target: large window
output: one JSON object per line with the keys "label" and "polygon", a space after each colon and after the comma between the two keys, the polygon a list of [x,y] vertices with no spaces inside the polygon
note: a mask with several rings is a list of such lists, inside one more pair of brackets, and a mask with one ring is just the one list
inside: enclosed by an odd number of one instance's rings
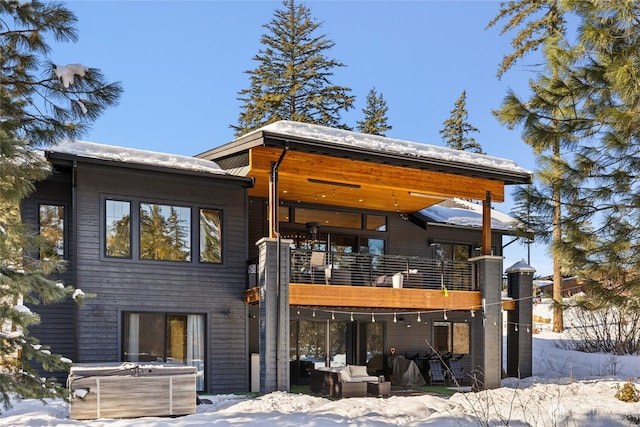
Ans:
{"label": "large window", "polygon": [[[222,212],[219,210],[194,206],[182,206],[133,200],[121,200],[106,198],[104,206],[104,231],[103,238],[104,256],[112,258],[127,258],[132,259],[181,262],[222,263]],[[191,226],[198,223],[198,227]]]}
{"label": "large window", "polygon": [[176,261],[191,261],[191,209],[186,207],[146,203],[140,203],[140,259]]}
{"label": "large window", "polygon": [[196,386],[198,391],[204,391],[205,365],[205,316],[201,314],[182,314],[137,312],[124,312],[123,317],[123,351],[122,360],[133,362],[174,362],[197,367]]}
{"label": "large window", "polygon": [[63,258],[65,254],[65,238],[64,215],[64,206],[60,205],[46,204],[39,205],[39,232],[45,243],[45,247],[41,248],[40,256],[42,259],[55,257],[59,258]]}

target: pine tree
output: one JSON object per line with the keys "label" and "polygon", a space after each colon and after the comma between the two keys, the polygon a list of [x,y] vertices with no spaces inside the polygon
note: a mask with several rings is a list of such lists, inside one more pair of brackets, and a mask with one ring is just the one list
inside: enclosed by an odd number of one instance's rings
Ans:
{"label": "pine tree", "polygon": [[387,117],[388,107],[382,94],[378,94],[374,87],[369,92],[366,99],[367,103],[366,107],[362,110],[364,114],[364,119],[357,122],[357,130],[362,133],[382,136],[386,136],[385,132],[392,129],[392,126],[387,123],[388,118]]}
{"label": "pine tree", "polygon": [[65,396],[66,390],[52,378],[44,379],[39,376],[35,365],[54,371],[66,370],[71,361],[51,353],[48,347],[29,334],[29,327],[39,321],[39,316],[25,306],[54,302],[71,295],[77,300],[82,300],[82,292],[51,279],[63,266],[63,262],[49,245],[44,236],[37,236],[21,222],[20,201],[33,191],[35,182],[48,176],[48,167],[41,155],[34,150],[43,148],[62,138],[77,138],[106,107],[116,102],[122,90],[119,84],[105,84],[99,70],[78,65],[55,66],[47,57],[50,50],[46,40],[75,41],[77,37],[75,27],[76,17],[59,3],[25,2],[11,0],[0,3],[0,122],[0,240],[0,398],[5,409],[9,407],[11,396],[38,398]]}
{"label": "pine tree", "polygon": [[581,181],[568,201],[567,236],[571,244],[565,248],[565,255],[579,270],[593,297],[615,302],[622,311],[629,309],[637,312],[640,308],[640,213],[638,209],[640,205],[640,164],[639,160],[640,126],[640,73],[637,66],[640,49],[640,5],[636,2],[582,2],[572,1],[566,4],[580,21],[579,42],[585,57],[575,62],[573,83],[579,90],[579,106],[585,126],[576,153],[574,172]]}
{"label": "pine tree", "polygon": [[276,10],[274,17],[264,28],[269,31],[261,37],[261,42],[264,46],[253,59],[258,62],[257,68],[246,72],[250,77],[250,88],[241,90],[238,94],[242,105],[237,125],[231,125],[237,136],[279,120],[289,120],[348,129],[341,121],[340,113],[351,108],[354,102],[349,88],[335,85],[331,82],[334,69],[345,65],[334,59],[330,59],[324,54],[335,44],[323,35],[315,35],[321,24],[312,20],[310,9],[304,5],[296,5],[294,0],[283,0],[284,9]]}
{"label": "pine tree", "polygon": [[[558,127],[564,122],[559,120],[562,116],[562,107],[555,109],[553,93],[545,93],[550,87],[549,81],[557,79],[560,65],[553,57],[561,51],[560,45],[565,33],[565,19],[557,1],[521,0],[502,4],[499,13],[487,26],[493,26],[503,19],[508,20],[502,30],[502,34],[512,30],[519,30],[512,40],[514,51],[504,57],[498,71],[498,78],[514,66],[515,62],[531,52],[543,46],[547,54],[548,70],[552,75],[551,80],[541,76],[539,83],[531,82],[533,95],[530,102],[522,101],[512,91],[508,94],[501,108],[496,113],[501,122],[512,128],[520,124],[524,125],[523,140],[533,148],[535,154],[539,156],[542,169],[537,174],[543,188],[520,188],[516,198],[521,209],[516,215],[526,227],[526,231],[536,228],[538,236],[544,238],[551,234],[553,266],[554,331],[559,332],[563,330],[561,253],[562,235],[561,223],[562,217],[561,203],[562,199],[561,188],[564,178],[559,166],[563,164],[561,152],[562,140]],[[540,224],[551,224],[551,229],[536,227],[529,215],[536,211],[540,217],[548,219]],[[541,155],[551,151],[551,157]]]}
{"label": "pine tree", "polygon": [[[637,225],[640,221],[639,207],[640,167],[638,148],[640,121],[640,74],[637,69],[640,47],[640,5],[635,2],[584,2],[573,0],[560,3],[548,2],[557,18],[570,13],[577,18],[577,42],[574,47],[560,41],[565,29],[558,25],[556,36],[547,38],[544,50],[551,76],[539,78],[533,86],[533,96],[527,103],[520,102],[510,95],[500,111],[503,119],[521,117],[511,123],[523,123],[526,137],[538,141],[537,147],[551,153],[541,158],[549,165],[542,168],[540,176],[547,180],[547,187],[553,196],[553,252],[556,263],[570,269],[588,285],[590,298],[615,302],[622,311],[640,309],[640,233]],[[554,299],[560,301],[561,295],[554,290]],[[563,214],[557,214],[561,206]]]}
{"label": "pine tree", "polygon": [[470,134],[479,132],[480,131],[468,122],[468,113],[466,109],[466,91],[463,91],[455,104],[454,108],[451,112],[450,117],[443,122],[444,128],[439,131],[445,141],[447,147],[454,149],[476,153],[485,154],[480,146]]}

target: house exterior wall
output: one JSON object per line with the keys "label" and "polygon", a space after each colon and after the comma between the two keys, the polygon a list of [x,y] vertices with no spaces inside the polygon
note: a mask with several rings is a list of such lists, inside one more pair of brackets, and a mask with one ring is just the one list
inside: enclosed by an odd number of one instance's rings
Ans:
{"label": "house exterior wall", "polygon": [[[204,314],[206,326],[206,378],[205,389],[210,392],[246,391],[248,384],[247,309],[240,296],[246,287],[247,219],[246,191],[239,182],[212,177],[201,177],[89,164],[79,163],[76,172],[74,229],[77,247],[71,261],[76,277],[75,286],[96,297],[86,300],[83,306],[76,307],[76,334],[74,362],[82,363],[122,361],[122,320],[124,311],[147,312],[163,312],[181,314]],[[222,230],[223,262],[219,264],[207,264],[160,261],[125,259],[106,258],[102,255],[104,226],[104,198],[107,196],[125,200],[129,198],[151,202],[218,209],[222,210]],[[196,257],[197,242],[192,239],[192,257]],[[35,198],[47,198],[45,193],[36,193]],[[63,309],[57,309],[57,313],[69,314]]]}
{"label": "house exterior wall", "polygon": [[[54,353],[62,355],[72,360],[75,358],[74,343],[74,304],[72,300],[68,299],[54,304],[38,304],[29,308],[40,316],[41,322],[29,328],[31,334],[36,337],[41,338],[41,344],[49,346]],[[73,225],[71,186],[71,177],[68,172],[58,171],[47,180],[36,184],[36,190],[33,196],[24,200],[22,206],[22,215],[26,223],[32,224],[36,230],[39,219],[39,205],[44,204],[63,205],[65,210],[65,241],[69,243],[73,241],[74,232]],[[55,273],[55,279],[67,285],[72,284],[74,276],[74,265],[70,262],[64,272]],[[44,377],[54,376],[63,383],[66,379],[67,372],[40,372]],[[65,248],[65,259],[69,260],[74,258],[73,248],[71,244],[67,244]]]}

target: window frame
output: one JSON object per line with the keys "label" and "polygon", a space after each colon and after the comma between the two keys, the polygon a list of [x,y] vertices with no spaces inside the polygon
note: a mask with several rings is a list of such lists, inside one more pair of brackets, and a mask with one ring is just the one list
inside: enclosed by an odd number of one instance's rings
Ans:
{"label": "window frame", "polygon": [[[132,208],[133,203],[129,200],[122,200],[119,198],[115,198],[105,197],[102,202],[103,210],[102,208],[103,218],[101,222],[101,233],[102,245],[101,256],[102,256],[108,259],[115,259],[119,260],[124,259],[130,260],[133,259],[133,242],[134,228]],[[114,202],[129,203],[129,256],[123,256],[107,255],[107,232],[108,228],[106,223],[108,218],[107,211],[107,203],[110,201]]]}
{"label": "window frame", "polygon": [[[448,330],[447,335],[447,350],[453,354],[460,354],[467,355],[471,354],[471,339],[472,337],[471,326],[467,321],[447,320],[440,320],[438,321],[433,321],[432,326],[432,337],[434,348],[438,351],[435,341],[436,333],[436,328],[441,327],[447,327]],[[460,341],[456,339],[456,325],[466,325],[467,333],[466,352],[456,352],[456,343]]]}
{"label": "window frame", "polygon": [[[69,219],[68,208],[68,203],[52,200],[38,200],[36,208],[36,216],[37,232],[40,237],[41,235],[41,223],[40,210],[42,206],[55,206],[64,208],[62,218],[63,222],[62,237],[63,242],[62,249],[62,256],[58,259],[69,260],[69,230],[68,223]],[[43,259],[41,251],[37,251],[37,255],[39,259]]]}
{"label": "window frame", "polygon": [[[122,195],[118,194],[105,193],[100,195],[100,261],[131,263],[151,265],[165,265],[208,268],[225,266],[226,235],[224,231],[226,228],[224,208],[218,205],[207,203],[190,202],[179,200],[169,200],[165,199]],[[190,208],[190,234],[189,238],[190,248],[190,261],[145,259],[140,257],[140,239],[141,235],[140,212],[140,204],[154,204]],[[113,201],[126,202],[130,204],[131,227],[130,234],[130,257],[119,257],[106,254],[107,211],[106,206],[108,200]],[[221,257],[220,262],[200,262],[200,213],[200,209],[220,212],[220,251]]]}
{"label": "window frame", "polygon": [[[163,262],[185,264],[191,264],[194,260],[194,234],[199,235],[199,227],[195,234],[193,225],[194,221],[194,207],[186,204],[150,201],[147,199],[140,199],[135,203],[136,213],[137,238],[137,259],[143,262],[153,261],[158,262]],[[163,207],[189,209],[188,219],[189,217],[189,228],[187,241],[189,245],[188,258],[187,260],[167,259],[143,258],[142,253],[141,240],[142,242],[142,226],[141,217],[142,205],[154,205]]]}

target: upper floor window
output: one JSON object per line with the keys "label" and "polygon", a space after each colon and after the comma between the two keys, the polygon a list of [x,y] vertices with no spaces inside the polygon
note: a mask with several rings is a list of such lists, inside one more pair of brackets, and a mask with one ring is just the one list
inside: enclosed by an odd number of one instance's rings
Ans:
{"label": "upper floor window", "polygon": [[114,200],[106,200],[106,207],[105,242],[105,256],[122,257],[131,258],[131,202]]}
{"label": "upper floor window", "polygon": [[456,244],[440,243],[436,243],[434,246],[434,258],[441,260],[466,261],[470,258],[471,247],[468,245]]}
{"label": "upper floor window", "polygon": [[64,257],[65,245],[64,212],[64,206],[60,205],[46,204],[40,204],[39,209],[39,232],[45,242],[45,247],[42,248],[40,254],[41,258]]}
{"label": "upper floor window", "polygon": [[140,203],[140,258],[152,260],[185,261],[191,261],[191,208],[149,203]]}
{"label": "upper floor window", "polygon": [[[133,258],[134,254],[141,260],[151,260],[185,262],[222,263],[222,214],[220,210],[190,206],[181,206],[133,200],[128,201],[112,199],[105,199],[104,221],[104,253],[105,257],[126,258]],[[199,227],[191,226],[197,223]],[[193,248],[194,243],[199,245]]]}
{"label": "upper floor window", "polygon": [[220,263],[222,260],[222,247],[221,242],[222,238],[221,233],[221,213],[219,210],[207,209],[200,209],[200,262],[211,263]]}
{"label": "upper floor window", "polygon": [[387,231],[386,222],[386,216],[380,215],[366,215],[366,230],[375,231]]}

